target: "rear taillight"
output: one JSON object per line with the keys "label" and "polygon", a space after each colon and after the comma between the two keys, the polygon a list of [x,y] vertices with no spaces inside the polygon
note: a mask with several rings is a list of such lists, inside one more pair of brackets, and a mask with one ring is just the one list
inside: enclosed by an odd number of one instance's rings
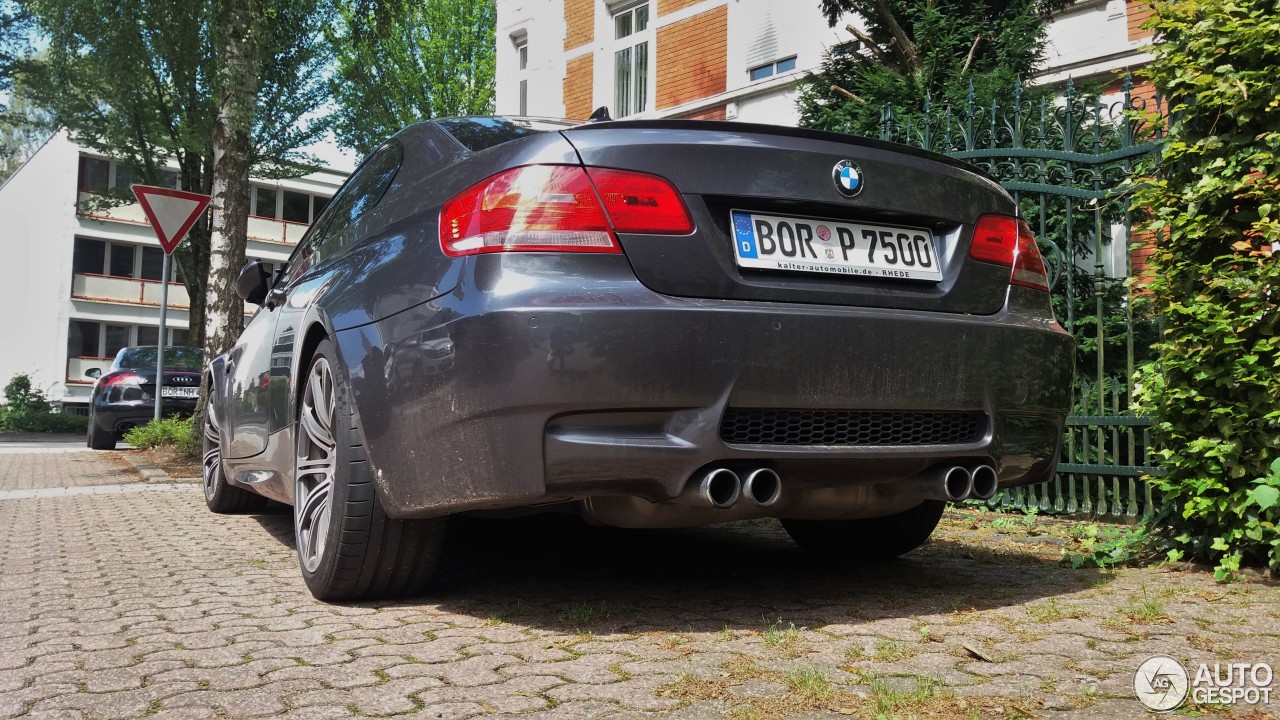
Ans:
{"label": "rear taillight", "polygon": [[1011,267],[1010,284],[1049,292],[1049,286],[1046,267],[1033,234],[1026,222],[1016,218],[1002,215],[985,215],[980,217],[975,229],[970,251],[971,259]]}
{"label": "rear taillight", "polygon": [[144,384],[145,380],[140,376],[136,374],[127,372],[109,375],[102,380],[103,384],[108,387],[117,385],[124,386],[138,386]]}
{"label": "rear taillight", "polygon": [[569,166],[532,165],[504,171],[469,188],[445,204],[441,212],[440,234],[443,251],[453,257],[483,253],[517,251],[622,252],[613,231],[640,234],[689,234],[694,226],[681,196],[669,182],[654,175],[620,170]]}
{"label": "rear taillight", "polygon": [[535,165],[517,168],[497,174],[467,189],[446,203],[441,211],[440,236],[443,252],[453,257],[492,252],[528,251],[621,252],[586,172],[581,167]]}
{"label": "rear taillight", "polygon": [[599,193],[614,229],[621,233],[682,235],[693,232],[693,224],[682,198],[672,185],[663,178],[642,173],[611,169],[587,168],[588,172]]}

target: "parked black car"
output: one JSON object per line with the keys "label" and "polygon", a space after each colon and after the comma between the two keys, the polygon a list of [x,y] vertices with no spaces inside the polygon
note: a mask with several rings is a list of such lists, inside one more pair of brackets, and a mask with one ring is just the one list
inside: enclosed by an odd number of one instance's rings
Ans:
{"label": "parked black car", "polygon": [[[95,378],[88,424],[87,446],[94,449],[114,449],[124,432],[136,426],[145,424],[154,417],[157,346],[135,346],[121,349],[104,375],[96,367],[86,372],[86,376]],[[200,348],[180,347],[165,347],[164,382],[162,390],[162,416],[190,417],[195,411],[203,365],[203,352]]]}
{"label": "parked black car", "polygon": [[270,498],[292,504],[302,577],[318,598],[351,599],[413,591],[428,577],[439,555],[448,516],[466,512],[574,510],[593,523],[627,527],[671,527],[775,516],[804,548],[844,561],[888,558],[909,551],[929,538],[947,500],[991,497],[997,489],[1046,481],[1054,474],[1069,397],[1074,341],[1053,318],[1042,256],[1014,201],[995,181],[964,163],[903,146],[832,133],[737,123],[653,120],[581,123],[476,117],[432,120],[404,130],[373,152],[344,184],[275,278],[254,262],[240,275],[240,296],[261,306],[229,354],[212,359],[204,467],[206,502],[216,512],[251,510]]}

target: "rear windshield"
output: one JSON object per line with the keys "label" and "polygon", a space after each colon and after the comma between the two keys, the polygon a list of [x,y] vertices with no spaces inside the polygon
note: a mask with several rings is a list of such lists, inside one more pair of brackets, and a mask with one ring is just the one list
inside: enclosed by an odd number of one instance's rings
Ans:
{"label": "rear windshield", "polygon": [[436,121],[439,126],[445,130],[462,145],[472,151],[480,151],[519,138],[550,131],[555,131],[574,126],[571,122],[553,120],[503,117],[464,117],[441,119]]}
{"label": "rear windshield", "polygon": [[[183,347],[165,347],[164,370],[193,371],[201,371],[203,367],[203,351],[197,348]],[[117,362],[120,369],[155,369],[158,349],[154,346],[130,347],[122,350]]]}

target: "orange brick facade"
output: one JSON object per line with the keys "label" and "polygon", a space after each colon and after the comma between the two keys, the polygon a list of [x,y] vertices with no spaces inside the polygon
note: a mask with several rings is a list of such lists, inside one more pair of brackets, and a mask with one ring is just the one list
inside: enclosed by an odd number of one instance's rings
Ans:
{"label": "orange brick facade", "polygon": [[591,116],[593,109],[593,57],[589,54],[567,61],[566,72],[563,84],[563,94],[566,118],[584,120]]}
{"label": "orange brick facade", "polygon": [[1128,34],[1128,40],[1133,41],[1152,37],[1151,31],[1142,28],[1141,26],[1152,14],[1151,6],[1144,0],[1126,0],[1126,15]]}
{"label": "orange brick facade", "polygon": [[678,11],[696,4],[702,0],[657,0],[657,14],[660,16]]}
{"label": "orange brick facade", "polygon": [[564,0],[564,13],[566,24],[566,32],[564,44],[565,52],[592,42],[594,35],[594,24],[595,0]]}
{"label": "orange brick facade", "polygon": [[727,86],[727,7],[722,6],[658,29],[656,37],[656,108],[661,110],[724,92]]}
{"label": "orange brick facade", "polygon": [[678,116],[677,119],[692,120],[726,120],[726,107],[723,105],[713,107]]}

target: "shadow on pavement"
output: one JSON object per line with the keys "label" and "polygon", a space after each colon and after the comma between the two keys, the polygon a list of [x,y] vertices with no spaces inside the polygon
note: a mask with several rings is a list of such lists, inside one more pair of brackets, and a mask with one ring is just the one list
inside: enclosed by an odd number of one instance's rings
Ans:
{"label": "shadow on pavement", "polygon": [[[551,515],[511,520],[455,519],[451,525],[444,561],[431,591],[425,596],[366,605],[431,604],[442,610],[487,619],[502,619],[553,630],[596,632],[696,631],[764,627],[779,620],[814,627],[831,623],[914,617],[960,610],[984,610],[1075,592],[1110,581],[1108,575],[1097,570],[1067,568],[1033,553],[1010,548],[996,555],[973,543],[937,540],[893,562],[867,566],[822,563],[808,558],[775,522],[762,521],[680,530],[624,530],[588,526],[575,517]],[[279,543],[293,549],[292,517],[284,508],[256,518]]]}

